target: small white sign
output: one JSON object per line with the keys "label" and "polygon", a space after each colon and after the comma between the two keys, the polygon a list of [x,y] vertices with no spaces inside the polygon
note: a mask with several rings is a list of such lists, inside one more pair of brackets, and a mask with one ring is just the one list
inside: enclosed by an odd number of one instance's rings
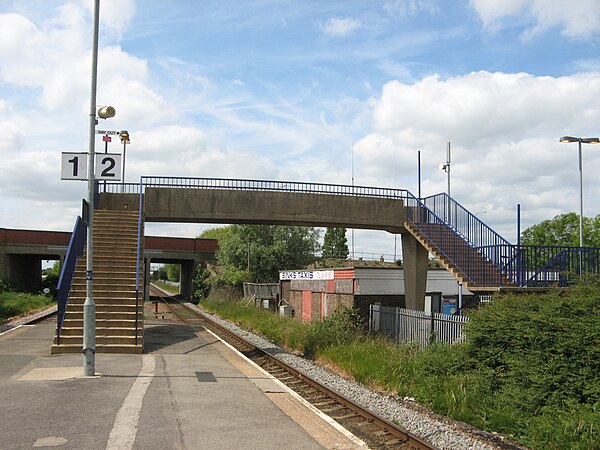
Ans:
{"label": "small white sign", "polygon": [[119,135],[120,133],[119,131],[109,130],[96,130],[96,134],[109,135]]}
{"label": "small white sign", "polygon": [[61,180],[87,180],[87,153],[81,153],[63,152],[61,155]]}
{"label": "small white sign", "polygon": [[283,271],[279,273],[279,279],[282,280],[334,280],[334,270],[321,270],[319,271]]}
{"label": "small white sign", "polygon": [[121,154],[105,153],[96,153],[95,158],[95,179],[99,180],[114,181],[121,181],[122,156]]}

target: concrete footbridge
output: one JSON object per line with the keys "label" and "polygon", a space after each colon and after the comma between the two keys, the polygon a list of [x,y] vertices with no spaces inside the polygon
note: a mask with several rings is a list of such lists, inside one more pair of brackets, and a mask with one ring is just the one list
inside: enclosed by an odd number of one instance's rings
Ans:
{"label": "concrete footbridge", "polygon": [[[281,181],[201,178],[142,177],[139,184],[101,184],[95,203],[94,224],[94,296],[97,305],[96,330],[97,352],[141,352],[143,348],[143,301],[149,262],[149,243],[144,237],[144,225],[149,222],[221,223],[232,224],[267,224],[383,230],[402,235],[402,244],[406,308],[424,311],[429,253],[465,288],[474,293],[490,293],[496,291],[533,289],[570,285],[576,275],[584,272],[599,273],[600,249],[560,247],[530,247],[511,244],[448,195],[441,194],[419,199],[406,190],[385,188]],[[64,270],[59,283],[59,321],[53,352],[77,352],[81,351],[83,306],[86,296],[85,266],[80,257],[76,267],[74,261],[83,254],[86,226],[78,222],[71,238],[67,260],[71,266],[70,275]],[[190,281],[197,262],[189,266]]]}

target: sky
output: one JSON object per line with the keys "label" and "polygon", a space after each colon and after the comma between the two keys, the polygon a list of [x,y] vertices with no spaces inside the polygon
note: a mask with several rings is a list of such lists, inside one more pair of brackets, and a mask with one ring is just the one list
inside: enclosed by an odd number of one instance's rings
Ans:
{"label": "sky", "polygon": [[[252,0],[101,0],[97,104],[114,106],[117,116],[100,123],[97,128],[129,131],[132,143],[127,146],[126,182],[138,182],[140,176],[218,177],[300,181],[403,188],[418,193],[417,154],[421,153],[422,196],[447,191],[447,174],[438,167],[445,162],[447,142],[451,142],[451,196],[511,242],[517,242],[516,204],[521,204],[521,229],[579,208],[578,144],[559,143],[560,136],[595,137],[600,135],[600,6],[599,0]],[[0,227],[70,231],[88,190],[86,182],[60,179],[62,152],[88,152],[93,0],[1,0],[0,7]],[[600,146],[583,145],[584,216],[600,215]],[[385,232],[357,230],[354,235],[354,253],[389,257],[400,252],[400,240]],[[213,224],[147,224],[146,234],[193,237]],[[114,140],[108,151],[119,152],[122,146]],[[96,151],[103,151],[103,141],[97,137]]]}

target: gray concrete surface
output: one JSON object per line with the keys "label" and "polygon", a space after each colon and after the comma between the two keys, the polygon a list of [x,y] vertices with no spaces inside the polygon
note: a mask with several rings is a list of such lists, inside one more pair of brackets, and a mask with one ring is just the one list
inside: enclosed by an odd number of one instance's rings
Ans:
{"label": "gray concrete surface", "polygon": [[361,229],[385,230],[394,233],[405,233],[406,208],[402,199],[290,192],[256,191],[217,189],[198,189],[146,187],[144,195],[144,216],[146,222],[229,223],[333,227],[343,227]]}
{"label": "gray concrete surface", "polygon": [[81,449],[251,449],[281,449],[358,448],[364,446],[355,438],[345,434],[314,413],[286,389],[205,330],[162,321],[147,323],[146,340],[148,353],[143,355],[96,354],[97,377],[82,377],[82,356],[77,354],[50,355],[49,351],[55,325],[54,318],[36,324],[22,326],[0,335],[0,450],[40,448]]}

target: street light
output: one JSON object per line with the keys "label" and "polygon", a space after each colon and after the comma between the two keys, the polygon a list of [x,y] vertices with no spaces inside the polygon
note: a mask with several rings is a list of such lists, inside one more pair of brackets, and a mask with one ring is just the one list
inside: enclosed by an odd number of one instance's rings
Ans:
{"label": "street light", "polygon": [[121,141],[123,144],[123,161],[122,166],[123,164],[122,171],[122,191],[124,194],[125,174],[125,163],[126,145],[130,143],[129,134],[127,130],[121,130],[119,134]]}
{"label": "street light", "polygon": [[[582,162],[582,143],[591,144],[600,144],[600,139],[596,137],[589,138],[576,137],[568,136],[564,136],[559,139],[559,142],[564,143],[569,143],[578,142],[579,175],[580,197],[579,232],[580,230],[580,247],[584,247],[583,217],[583,185]],[[580,269],[581,272],[581,266]]]}

